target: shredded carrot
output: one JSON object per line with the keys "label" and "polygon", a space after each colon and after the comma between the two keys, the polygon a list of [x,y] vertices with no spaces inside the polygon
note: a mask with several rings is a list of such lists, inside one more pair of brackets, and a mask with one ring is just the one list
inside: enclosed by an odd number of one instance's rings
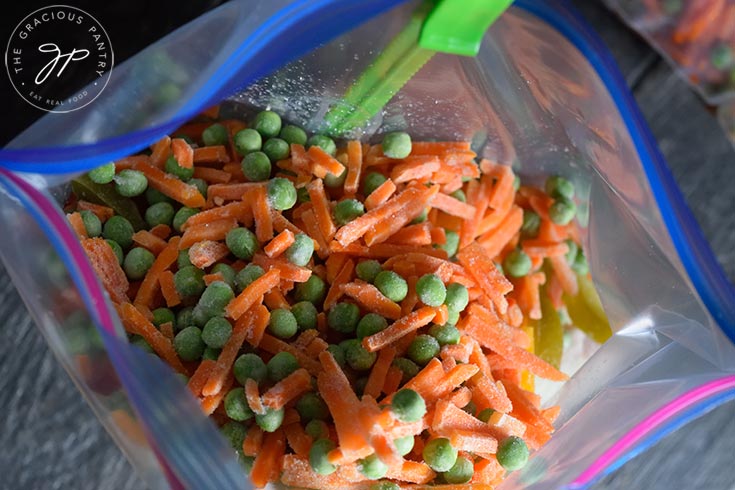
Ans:
{"label": "shredded carrot", "polygon": [[174,157],[182,168],[193,168],[193,150],[189,144],[183,139],[175,138],[171,140],[171,147]]}
{"label": "shredded carrot", "polygon": [[320,179],[323,179],[329,173],[335,176],[339,176],[345,171],[345,167],[341,163],[318,146],[314,145],[309,148],[306,152],[311,161],[311,170],[314,175]]}
{"label": "shredded carrot", "polygon": [[101,238],[86,238],[81,241],[82,247],[94,270],[113,302],[118,303],[123,303],[128,301],[127,291],[129,287],[129,283],[126,275],[119,263],[113,250],[107,242]]}
{"label": "shredded carrot", "polygon": [[199,147],[193,150],[193,164],[210,163],[226,163],[230,161],[230,158],[225,147],[220,145],[216,146],[211,146]]}
{"label": "shredded carrot", "polygon": [[157,256],[167,246],[167,242],[147,230],[141,230],[133,234],[132,238],[135,243],[148,250]]}
{"label": "shredded carrot", "polygon": [[264,302],[267,307],[271,310],[281,308],[285,309],[289,309],[290,305],[288,301],[283,294],[279,289],[273,289],[264,294]]}
{"label": "shredded carrot", "polygon": [[304,457],[308,457],[312,443],[312,439],[305,431],[300,423],[293,423],[284,427],[284,432],[289,446],[297,456]]}
{"label": "shredded carrot", "polygon": [[194,177],[205,181],[210,184],[225,184],[231,181],[232,177],[232,174],[223,170],[212,168],[199,166],[194,168]]}
{"label": "shredded carrot", "polygon": [[201,393],[201,391],[216,365],[216,361],[209,359],[204,359],[199,365],[188,381],[187,386],[194,396],[198,397]]}
{"label": "shredded carrot", "polygon": [[368,311],[376,313],[386,318],[393,320],[397,320],[401,315],[401,306],[383,295],[374,285],[358,280],[354,282],[346,283],[339,285],[342,292],[356,301],[361,306]]}
{"label": "shredded carrot", "polygon": [[500,313],[506,313],[508,305],[505,295],[512,290],[513,286],[510,282],[496,267],[484,248],[475,242],[468,246],[457,254],[458,260],[473,277],[491,300]]}
{"label": "shredded carrot", "polygon": [[87,232],[81,215],[78,211],[67,215],[67,218],[72,228],[76,234],[79,239],[83,239],[88,238]]}
{"label": "shredded carrot", "polygon": [[159,278],[161,273],[169,268],[172,264],[176,262],[178,255],[180,237],[172,237],[165,249],[160,252],[144,278],[135,296],[134,304],[149,306],[153,303],[156,291],[155,289],[159,284]]}
{"label": "shredded carrot", "polygon": [[266,413],[266,409],[261,398],[257,381],[251,378],[248,378],[244,386],[245,396],[246,394],[246,400],[250,409],[256,414],[262,415],[262,414]]}
{"label": "shredded carrot", "polygon": [[451,151],[470,151],[470,142],[418,142],[414,141],[412,144],[411,155],[442,155],[446,152]]}
{"label": "shredded carrot", "polygon": [[363,161],[362,146],[359,141],[354,141],[354,140],[347,143],[348,162],[347,169],[347,174],[344,186],[344,190],[347,195],[352,195],[358,192],[358,185],[361,177]]}
{"label": "shredded carrot", "polygon": [[392,180],[388,179],[379,186],[366,198],[364,203],[365,207],[368,211],[375,209],[387,201],[396,192],[396,185]]}
{"label": "shredded carrot", "polygon": [[250,321],[247,315],[242,316],[237,320],[245,325],[245,340],[253,346],[258,347],[265,333],[265,330],[269,322],[270,314],[266,307],[261,304],[257,304],[252,307],[255,317],[254,321]]}
{"label": "shredded carrot", "polygon": [[174,200],[188,207],[195,208],[204,206],[205,202],[204,198],[196,187],[185,183],[174,176],[166,173],[151,164],[145,163],[135,163],[134,168],[144,173],[148,180],[148,185]]}
{"label": "shredded carrot", "polygon": [[286,229],[273,238],[263,249],[266,255],[271,258],[277,257],[286,251],[295,241],[294,234],[290,230]]}
{"label": "shredded carrot", "polygon": [[578,286],[576,276],[574,272],[563,255],[559,256],[548,257],[552,266],[555,276],[557,277],[564,292],[572,296],[576,296],[578,291]]}
{"label": "shredded carrot", "polygon": [[234,383],[234,377],[231,372],[227,376],[220,391],[216,394],[203,397],[201,403],[202,411],[207,415],[211,415],[219,406]]}
{"label": "shredded carrot", "polygon": [[256,456],[253,465],[250,475],[250,479],[256,488],[264,487],[268,482],[277,480],[281,469],[286,447],[286,440],[282,429],[278,429],[274,432],[264,434],[262,447]]}
{"label": "shredded carrot", "polygon": [[153,145],[149,163],[157,167],[162,167],[167,159],[171,153],[171,140],[169,136],[165,136],[160,140]]}
{"label": "shredded carrot", "polygon": [[274,269],[279,271],[281,279],[297,282],[304,282],[308,280],[312,273],[312,271],[306,268],[295,265],[287,261],[282,257],[274,258],[272,259],[263,254],[258,253],[253,256],[252,263],[260,266],[267,271]]}
{"label": "shredded carrot", "polygon": [[160,325],[159,328],[162,334],[171,342],[173,342],[174,338],[174,334],[173,323],[171,322],[167,322]]}
{"label": "shredded carrot", "polygon": [[370,352],[377,351],[402,337],[408,333],[416,330],[428,324],[435,317],[436,313],[435,309],[431,307],[423,307],[401,318],[383,330],[370,336],[364,338],[362,342],[364,348]]}
{"label": "shredded carrot", "polygon": [[324,303],[324,310],[328,310],[337,303],[344,291],[343,291],[342,286],[347,283],[352,279],[354,274],[355,264],[353,260],[349,259],[344,263],[342,268],[333,281],[327,293]]}
{"label": "shredded carrot", "polygon": [[422,181],[429,178],[436,171],[440,169],[440,163],[438,158],[434,156],[413,156],[405,159],[403,163],[394,166],[391,175],[391,179],[395,184],[405,183],[411,181]]}
{"label": "shredded carrot", "polygon": [[500,224],[494,229],[479,237],[477,241],[484,247],[488,256],[493,257],[497,256],[516,233],[520,231],[523,221],[523,213],[522,209],[518,207],[514,207],[506,216]]}
{"label": "shredded carrot", "polygon": [[193,244],[189,249],[188,255],[191,264],[200,269],[206,268],[216,263],[227,256],[230,252],[228,247],[224,243],[210,240],[204,240]]}
{"label": "shredded carrot", "polygon": [[303,368],[295,371],[288,376],[271,387],[263,396],[263,405],[274,410],[280,409],[292,400],[296,399],[301,394],[311,389],[311,375]]}
{"label": "shredded carrot", "polygon": [[235,218],[225,218],[214,221],[187,227],[182,236],[179,245],[180,250],[186,249],[197,243],[205,240],[214,241],[224,240],[228,232],[238,226],[238,224]]}
{"label": "shredded carrot", "polygon": [[159,356],[165,360],[173,369],[182,374],[188,374],[187,370],[183,365],[175,351],[172,343],[149,321],[144,316],[136,307],[129,303],[122,303],[117,308],[119,314],[126,329],[131,332],[142,336]]}
{"label": "shredded carrot", "polygon": [[172,272],[168,270],[165,270],[159,276],[159,282],[163,296],[166,302],[166,305],[170,308],[176,306],[181,303],[181,300],[174,284],[174,276]]}
{"label": "shredded carrot", "polygon": [[262,445],[264,432],[257,424],[252,424],[248,429],[243,444],[243,455],[248,456],[256,456],[261,449]]}
{"label": "shredded carrot", "polygon": [[261,243],[270,240],[273,236],[273,226],[270,213],[270,206],[267,197],[265,188],[261,186],[253,189],[253,215],[255,220],[256,236]]}
{"label": "shredded carrot", "polygon": [[426,221],[425,222],[407,226],[399,230],[386,240],[389,243],[393,243],[407,245],[423,246],[432,244],[432,239],[431,230],[432,226],[430,222]]}
{"label": "shredded carrot", "polygon": [[165,224],[159,224],[150,229],[150,233],[159,238],[167,241],[171,234],[171,227]]}
{"label": "shredded carrot", "polygon": [[377,399],[380,395],[385,384],[386,378],[396,353],[395,349],[389,347],[382,350],[373,366],[364,389],[363,393]]}
{"label": "shredded carrot", "polygon": [[97,204],[82,200],[78,200],[76,205],[78,210],[81,211],[85,210],[90,211],[96,215],[103,224],[108,219],[114,215],[114,210],[110,207],[99,204]]}
{"label": "shredded carrot", "polygon": [[249,285],[235,298],[227,305],[226,310],[227,316],[234,319],[238,319],[257,302],[267,292],[272,288],[276,287],[280,280],[280,273],[278,269],[271,269],[262,276],[256,279]]}
{"label": "shredded carrot", "polygon": [[293,347],[289,344],[266,333],[262,335],[262,339],[259,344],[260,348],[269,353],[274,354],[281,352],[287,352],[293,355],[298,361],[300,366],[306,369],[311,374],[314,376],[318,375],[321,370],[319,362],[308,356],[302,351]]}
{"label": "shredded carrot", "polygon": [[332,218],[329,202],[324,189],[323,182],[321,179],[316,179],[309,184],[307,188],[312,204],[312,209],[322,235],[326,240],[331,240],[336,231],[336,227]]}
{"label": "shredded carrot", "polygon": [[474,218],[476,211],[475,207],[459,200],[455,198],[439,192],[432,200],[431,205],[435,208],[440,210],[450,215],[470,220]]}

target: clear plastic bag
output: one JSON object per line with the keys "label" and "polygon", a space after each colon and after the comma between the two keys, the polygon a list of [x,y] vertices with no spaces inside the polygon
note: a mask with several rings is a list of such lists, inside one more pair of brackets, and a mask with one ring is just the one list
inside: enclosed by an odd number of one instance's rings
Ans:
{"label": "clear plastic bag", "polygon": [[605,0],[606,4],[628,24],[651,43],[708,102],[715,105],[732,98],[735,92],[735,3],[731,0]]}
{"label": "clear plastic bag", "polygon": [[[406,129],[419,138],[472,139],[479,155],[515,167],[523,177],[538,181],[555,172],[573,179],[582,204],[580,218],[591,271],[615,335],[592,355],[551,400],[562,407],[555,435],[524,470],[511,475],[501,488],[583,488],[697,413],[717,405],[735,394],[735,293],[703,239],[613,63],[598,40],[563,3],[540,0],[520,0],[490,28],[477,59],[437,54],[360,134],[365,141],[388,130]],[[66,181],[78,171],[139,150],[208,105],[229,96],[222,110],[243,114],[269,106],[307,128],[318,128],[328,107],[403,25],[415,4],[409,4],[379,16],[303,56],[308,49],[386,9],[394,2],[302,2],[251,9],[248,2],[233,2],[197,20],[130,60],[102,97],[69,126],[56,115],[45,117],[0,153],[0,228],[19,230],[1,240],[0,255],[49,343],[102,421],[152,488],[248,488],[245,476],[212,423],[203,416],[182,383],[156,359],[126,344],[118,321],[54,199],[67,193]],[[168,68],[157,75],[179,79],[180,95],[162,104],[120,105],[133,94],[154,91],[161,79],[127,77],[139,64],[164,54],[183,76]],[[271,58],[256,49],[271,49],[282,30],[251,30],[258,26],[274,26],[287,17],[290,26],[302,26],[301,33],[289,32],[291,43],[301,40],[300,52],[279,51]],[[196,39],[202,56],[191,54],[181,43]],[[231,26],[207,38],[214,25]],[[308,36],[316,27],[321,29],[318,38]],[[324,18],[325,4],[334,9]],[[284,61],[302,57],[278,69]]]}

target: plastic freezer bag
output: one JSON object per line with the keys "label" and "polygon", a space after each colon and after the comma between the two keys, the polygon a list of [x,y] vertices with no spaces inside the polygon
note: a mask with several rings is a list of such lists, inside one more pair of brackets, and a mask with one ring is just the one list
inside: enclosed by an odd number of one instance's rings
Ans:
{"label": "plastic freezer bag", "polygon": [[[735,295],[696,226],[608,54],[594,36],[562,2],[520,0],[489,29],[477,59],[437,54],[360,134],[365,141],[388,130],[406,129],[418,138],[472,139],[479,155],[515,167],[522,176],[538,181],[555,172],[570,177],[578,190],[583,238],[593,276],[614,333],[549,401],[562,406],[555,436],[534,455],[526,469],[513,474],[500,488],[583,488],[694,415],[735,396]],[[290,4],[234,2],[201,17],[117,68],[107,90],[88,110],[72,113],[73,124],[53,113],[38,122],[0,153],[0,228],[16,230],[2,238],[0,254],[50,345],[102,421],[152,488],[250,488],[232,453],[180,381],[161,362],[126,343],[123,330],[58,206],[68,191],[67,181],[76,173],[143,148],[207,106],[227,98],[222,110],[243,114],[270,106],[310,129],[318,128],[327,109],[407,20],[415,4],[403,5],[379,16],[392,2],[295,2]],[[188,39],[198,43],[182,50]]]}

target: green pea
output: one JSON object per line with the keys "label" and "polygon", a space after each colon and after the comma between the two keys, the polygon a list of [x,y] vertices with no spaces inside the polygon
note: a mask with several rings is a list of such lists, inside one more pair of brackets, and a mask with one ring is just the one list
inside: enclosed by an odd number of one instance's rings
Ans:
{"label": "green pea", "polygon": [[93,183],[100,184],[106,184],[112,182],[115,176],[115,166],[114,162],[110,162],[87,172],[88,176]]}
{"label": "green pea", "polygon": [[113,250],[118,261],[118,264],[121,265],[123,264],[123,258],[124,256],[122,248],[116,241],[110,239],[106,239],[106,241],[110,246]]}
{"label": "green pea", "polygon": [[254,413],[250,408],[247,401],[244,389],[239,387],[233,389],[225,396],[224,405],[226,414],[233,420],[242,422],[250,419],[254,417]]}
{"label": "green pea", "polygon": [[[313,439],[311,440],[316,440],[329,437],[329,429],[326,423],[322,420],[312,419],[305,426],[305,432]],[[304,420],[303,415],[300,419]]]}
{"label": "green pea", "polygon": [[165,202],[171,204],[175,202],[170,198],[161,192],[154,188],[149,186],[146,190],[144,195],[148,204],[151,205],[162,202]]}
{"label": "green pea", "polygon": [[281,118],[278,114],[272,111],[267,110],[261,112],[256,115],[253,125],[253,128],[259,132],[264,137],[269,138],[277,136],[280,132],[282,123]]}
{"label": "green pea", "polygon": [[422,397],[415,391],[410,389],[404,388],[395,393],[391,402],[391,410],[400,421],[408,423],[415,422],[421,419],[426,413],[426,404]]}
{"label": "green pea", "polygon": [[518,248],[510,252],[503,261],[503,268],[506,272],[506,273],[512,277],[522,277],[530,273],[532,266],[531,258],[524,252]]}
{"label": "green pea", "polygon": [[474,465],[467,457],[458,457],[454,465],[447,471],[442,474],[446,482],[450,484],[463,484],[467,483],[471,480],[474,473]]}
{"label": "green pea", "polygon": [[577,254],[575,258],[573,263],[571,264],[571,268],[578,274],[582,275],[586,275],[589,271],[589,265],[587,261],[586,257],[582,250],[580,249]]}
{"label": "green pea", "polygon": [[343,171],[339,175],[335,175],[331,173],[327,173],[323,179],[325,187],[330,188],[339,188],[343,187],[347,174],[347,170],[343,166]]}
{"label": "green pea", "polygon": [[362,191],[363,195],[367,197],[369,195],[376,189],[382,185],[387,179],[386,177],[379,173],[375,172],[369,172],[365,177],[363,181]]}
{"label": "green pea", "polygon": [[467,288],[463,284],[457,283],[450,283],[447,287],[446,298],[444,302],[447,306],[449,311],[460,312],[465,309],[469,302],[469,293]]}
{"label": "green pea", "polygon": [[179,250],[177,258],[177,269],[181,269],[185,267],[193,265],[190,260],[189,255],[189,249]]}
{"label": "green pea", "polygon": [[182,226],[190,217],[199,213],[199,209],[193,208],[183,207],[178,210],[174,216],[173,221],[173,227],[175,231],[179,232],[183,231],[181,229]]}
{"label": "green pea", "polygon": [[225,307],[235,296],[233,290],[224,281],[215,281],[206,286],[193,311],[193,319],[196,325],[200,326],[204,326],[211,317],[223,317],[225,313]]}
{"label": "green pea", "polygon": [[504,440],[499,444],[496,456],[499,463],[508,471],[514,471],[523,468],[527,463],[529,455],[529,450],[525,442],[522,438],[515,436],[510,436]]}
{"label": "green pea", "polygon": [[116,215],[109,218],[104,224],[102,234],[105,239],[112,240],[119,244],[124,250],[131,246],[133,242],[132,237],[134,233],[133,227],[127,219],[118,215]]}
{"label": "green pea", "polygon": [[346,199],[341,201],[335,206],[333,211],[335,222],[338,226],[342,226],[365,214],[365,209],[363,203],[355,199]]}
{"label": "green pea", "polygon": [[523,223],[521,229],[521,233],[524,238],[534,238],[538,235],[539,229],[541,223],[541,219],[538,214],[531,210],[523,210]]}
{"label": "green pea", "polygon": [[221,433],[235,451],[242,451],[242,446],[247,433],[247,428],[241,422],[231,421],[219,428]]}
{"label": "green pea", "polygon": [[294,237],[294,243],[288,247],[285,253],[287,260],[296,265],[302,267],[307,266],[312,257],[314,250],[314,242],[312,238],[302,233],[297,233]]}
{"label": "green pea", "polygon": [[153,354],[154,352],[153,348],[150,345],[142,336],[138,335],[132,335],[130,342],[131,344],[136,346],[146,352]]}
{"label": "green pea", "polygon": [[442,280],[435,274],[425,274],[419,278],[416,284],[416,292],[421,302],[428,306],[438,307],[442,305],[446,298],[446,288]]}
{"label": "green pea", "polygon": [[326,293],[326,284],[320,277],[313,273],[306,282],[296,284],[294,296],[296,301],[308,301],[316,305],[320,305],[323,300]]}
{"label": "green pea", "polygon": [[346,365],[346,360],[344,350],[340,345],[336,344],[331,344],[327,347],[327,351],[333,356],[335,360],[343,369]]}
{"label": "green pea", "polygon": [[167,202],[160,202],[149,206],[145,212],[145,219],[148,226],[152,228],[161,224],[171,226],[175,212],[173,206]]}
{"label": "green pea", "polygon": [[480,412],[477,416],[477,418],[483,422],[487,423],[490,419],[490,418],[495,412],[495,410],[491,408],[487,408],[480,411]]}
{"label": "green pea", "polygon": [[388,466],[379,459],[376,454],[371,454],[371,455],[357,462],[358,471],[366,477],[370,479],[378,479],[382,478],[387,474]]}
{"label": "green pea", "polygon": [[298,325],[296,319],[292,313],[286,309],[280,308],[271,311],[268,327],[268,331],[276,337],[283,339],[290,339],[298,330]]}
{"label": "green pea", "polygon": [[269,178],[272,170],[272,166],[270,160],[266,154],[260,151],[255,151],[247,154],[242,160],[241,167],[244,175],[249,181],[254,182],[264,181]]}
{"label": "green pea", "polygon": [[574,219],[576,212],[576,204],[571,200],[563,198],[557,198],[548,210],[550,220],[558,225],[564,226]]}
{"label": "green pea", "polygon": [[446,324],[444,325],[434,325],[430,328],[428,333],[437,340],[440,346],[449,345],[454,345],[460,343],[460,332],[454,325]]}
{"label": "green pea", "polygon": [[270,205],[276,210],[283,211],[291,208],[296,204],[297,196],[296,190],[293,182],[285,178],[279,177],[269,180],[267,187],[267,194]]}
{"label": "green pea", "polygon": [[518,191],[521,185],[521,180],[519,176],[518,175],[514,175],[513,187],[514,191]]}
{"label": "green pea", "polygon": [[131,249],[124,259],[123,268],[127,276],[132,280],[138,280],[143,278],[152,265],[155,260],[155,256],[149,251],[140,247]]}
{"label": "green pea", "polygon": [[297,203],[301,204],[306,202],[310,202],[310,196],[306,187],[298,187],[297,190]]}
{"label": "green pea", "polygon": [[412,220],[411,220],[410,224],[418,224],[422,223],[426,221],[428,217],[428,213],[427,208],[423,209],[421,213]]}
{"label": "green pea", "polygon": [[279,136],[290,145],[291,144],[305,145],[307,141],[307,135],[305,131],[299,127],[292,125],[285,125],[281,130]]}
{"label": "green pea", "polygon": [[458,189],[450,194],[450,196],[462,202],[467,202],[466,196],[463,190],[462,189]]}
{"label": "green pea", "polygon": [[372,260],[363,261],[357,264],[355,270],[357,277],[366,282],[373,283],[377,275],[382,271],[382,267],[380,263],[376,260]]}
{"label": "green pea", "polygon": [[251,474],[255,459],[255,457],[250,456],[246,456],[241,453],[237,453],[238,462],[243,470],[247,475]]}
{"label": "green pea", "polygon": [[449,325],[455,325],[458,323],[460,316],[460,312],[454,311],[450,311],[449,310],[446,324]]}
{"label": "green pea", "polygon": [[218,263],[211,269],[211,273],[215,274],[219,273],[222,277],[225,283],[227,283],[231,288],[235,289],[235,279],[237,274],[233,268],[229,265],[224,263]]}
{"label": "green pea", "polygon": [[288,143],[282,139],[278,138],[270,138],[264,143],[262,150],[269,158],[273,162],[274,162],[288,158],[290,151],[290,147]]}
{"label": "green pea", "polygon": [[405,279],[393,271],[382,271],[375,277],[374,284],[384,296],[395,302],[400,302],[407,296],[408,290],[408,285]]}
{"label": "green pea", "polygon": [[330,328],[338,332],[349,334],[354,332],[360,317],[360,311],[356,304],[341,302],[334,305],[329,311],[327,317],[327,323]]}
{"label": "green pea", "polygon": [[451,446],[449,439],[445,438],[437,438],[428,442],[423,449],[423,458],[427,465],[437,472],[444,472],[450,470],[456,462],[458,455],[458,451]]}
{"label": "green pea", "polygon": [[327,153],[332,156],[336,156],[336,145],[334,141],[327,136],[317,134],[310,137],[307,141],[307,149],[313,146],[319,147]]}
{"label": "green pea", "polygon": [[264,275],[265,271],[260,266],[251,263],[246,266],[241,270],[237,274],[235,280],[237,291],[241,292],[254,281],[258,278]]}
{"label": "green pea", "polygon": [[258,426],[265,432],[274,432],[282,425],[285,412],[285,408],[276,409],[266,408],[266,412],[263,414],[255,414],[255,420]]}
{"label": "green pea", "polygon": [[79,212],[83,223],[88,237],[98,237],[102,232],[102,224],[99,218],[92,211],[84,210]]}
{"label": "green pea", "polygon": [[328,453],[335,449],[335,445],[330,439],[319,439],[314,442],[309,452],[309,463],[312,470],[316,473],[322,475],[328,475],[335,472],[337,468],[328,461]]}
{"label": "green pea", "polygon": [[206,323],[202,331],[202,339],[209,348],[220,349],[225,346],[232,333],[232,326],[229,321],[221,317],[211,317]]}
{"label": "green pea", "polygon": [[302,301],[291,306],[291,312],[296,320],[299,330],[305,330],[317,328],[317,318],[318,312],[315,306],[311,303],[307,301]]}
{"label": "green pea", "polygon": [[393,442],[399,455],[404,456],[408,454],[412,451],[414,446],[415,440],[414,436],[409,435],[404,437],[398,438],[393,440]]}
{"label": "green pea", "polygon": [[387,481],[383,481],[379,482],[372,483],[368,490],[401,490],[401,487],[397,484],[393,482]]}
{"label": "green pea", "polygon": [[545,190],[547,194],[553,198],[564,198],[571,200],[574,196],[575,192],[574,185],[568,180],[559,176],[550,176],[545,183]]}
{"label": "green pea", "polygon": [[174,312],[168,308],[163,307],[152,310],[153,318],[153,324],[158,327],[165,323],[171,323],[175,328],[176,324],[176,320]]}
{"label": "green pea", "polygon": [[183,297],[194,296],[199,296],[204,291],[206,286],[203,277],[205,272],[193,266],[187,266],[180,269],[174,274],[174,285],[179,295]]}
{"label": "green pea", "polygon": [[225,242],[230,251],[238,258],[242,259],[251,260],[255,253],[259,248],[259,244],[256,235],[248,229],[243,227],[238,227],[229,231],[226,236]]}
{"label": "green pea", "polygon": [[440,350],[440,346],[438,342],[433,336],[422,334],[416,337],[411,343],[407,351],[408,357],[419,365],[426,365],[430,360],[438,355]]}
{"label": "green pea", "polygon": [[375,313],[368,313],[359,320],[356,329],[356,337],[360,340],[366,337],[370,336],[383,330],[388,326],[387,320],[383,317]]}
{"label": "green pea", "polygon": [[237,132],[232,139],[236,150],[240,155],[244,156],[252,152],[259,151],[262,146],[262,138],[259,132],[251,128],[247,128]]}
{"label": "green pea", "polygon": [[237,381],[242,385],[246,384],[247,379],[253,379],[259,384],[265,381],[268,375],[268,370],[266,365],[262,359],[257,355],[252,353],[247,353],[239,356],[233,366],[233,373]]}
{"label": "green pea", "polygon": [[369,352],[364,348],[359,340],[355,339],[351,339],[343,342],[343,347],[347,364],[356,371],[365,371],[370,369],[377,359],[377,352]]}
{"label": "green pea", "polygon": [[185,361],[194,361],[200,359],[205,349],[205,345],[201,338],[202,331],[197,327],[192,326],[182,329],[174,338],[174,348],[181,359]]}
{"label": "green pea", "polygon": [[185,307],[177,312],[176,319],[175,327],[180,330],[188,326],[193,326],[192,312],[193,314],[193,307]]}
{"label": "green pea", "polygon": [[395,366],[401,370],[403,374],[401,384],[406,382],[414,377],[419,373],[420,369],[418,365],[411,360],[407,358],[403,357],[397,357],[391,364]]}
{"label": "green pea", "polygon": [[222,349],[217,349],[210,347],[205,347],[205,348],[204,352],[202,356],[202,360],[212,360],[216,361],[219,357]]}
{"label": "green pea", "polygon": [[298,360],[291,354],[287,352],[279,352],[271,358],[271,359],[267,364],[268,376],[271,381],[275,383],[285,378],[299,368]]}
{"label": "green pea", "polygon": [[206,198],[208,189],[208,185],[203,179],[195,178],[190,178],[187,182],[187,184],[195,186],[201,195]]}
{"label": "green pea", "polygon": [[165,171],[183,181],[186,181],[192,178],[194,170],[193,167],[182,167],[174,156],[169,156],[165,163]]}
{"label": "green pea", "polygon": [[410,155],[412,148],[412,143],[411,138],[406,132],[394,132],[386,134],[382,142],[383,154],[389,158],[402,159],[407,157]]}
{"label": "green pea", "polygon": [[148,185],[147,177],[140,171],[130,169],[126,169],[119,172],[114,178],[116,192],[124,197],[134,197],[144,193]]}
{"label": "green pea", "polygon": [[228,139],[228,132],[226,128],[221,124],[215,123],[205,129],[202,133],[202,140],[205,146],[210,146],[223,145],[227,143]]}
{"label": "green pea", "polygon": [[731,67],[734,59],[732,49],[727,43],[718,43],[710,50],[710,62],[715,69],[723,71]]}
{"label": "green pea", "polygon": [[568,247],[568,251],[565,255],[566,262],[570,265],[572,265],[577,256],[579,249],[578,245],[571,239],[567,239],[565,242]]}
{"label": "green pea", "polygon": [[307,392],[296,403],[295,407],[302,421],[309,421],[316,420],[323,421],[328,420],[330,414],[327,406],[320,396],[313,392]]}
{"label": "green pea", "polygon": [[454,231],[450,230],[446,230],[445,234],[446,236],[446,240],[444,244],[438,245],[439,248],[445,250],[449,258],[454,257],[458,250],[460,238],[458,233]]}

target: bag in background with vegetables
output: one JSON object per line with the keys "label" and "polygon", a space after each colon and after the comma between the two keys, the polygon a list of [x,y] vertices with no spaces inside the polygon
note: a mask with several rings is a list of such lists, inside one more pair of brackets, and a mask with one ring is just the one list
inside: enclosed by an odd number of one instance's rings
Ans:
{"label": "bag in background with vegetables", "polygon": [[[546,293],[540,296],[542,319],[533,324],[534,351],[572,377],[559,390],[548,388],[543,406],[560,406],[552,439],[531,455],[530,463],[507,478],[500,488],[583,488],[692,417],[731,398],[735,390],[732,340],[735,336],[735,294],[701,236],[623,83],[602,45],[564,5],[540,0],[517,1],[489,30],[475,59],[439,54],[432,57],[369,124],[349,137],[378,144],[386,132],[407,131],[415,141],[472,141],[472,151],[489,162],[512,167],[525,183],[542,187],[549,176],[562,175],[573,184],[579,234],[601,302],[582,274],[577,295],[562,298],[567,314],[579,330],[568,330],[579,339],[563,350],[564,330]],[[87,110],[46,117],[24,132],[1,153],[2,228],[16,230],[4,238],[0,252],[11,276],[57,356],[129,459],[153,488],[248,488],[247,478],[232,449],[171,369],[131,343],[100,283],[110,285],[110,276],[97,277],[59,205],[69,198],[69,181],[78,176],[74,190],[78,198],[107,202],[118,215],[135,216],[139,209],[113,192],[104,197],[83,172],[153,145],[207,108],[222,101],[220,118],[248,120],[267,107],[311,133],[319,133],[331,106],[409,20],[416,4],[393,8],[394,2],[336,2],[232,2],[181,28],[116,69],[105,92]],[[545,425],[534,403],[513,406],[538,423],[525,428],[531,435]],[[416,407],[410,400],[391,404],[395,412]],[[598,349],[593,341],[606,339],[607,318],[614,335]],[[71,220],[80,234],[88,233],[87,222]],[[128,268],[128,276],[138,276],[139,256]],[[324,355],[334,383],[342,379]],[[151,226],[139,215],[135,230]],[[115,252],[111,247],[100,247],[98,256]],[[443,450],[428,442],[435,456]]]}

